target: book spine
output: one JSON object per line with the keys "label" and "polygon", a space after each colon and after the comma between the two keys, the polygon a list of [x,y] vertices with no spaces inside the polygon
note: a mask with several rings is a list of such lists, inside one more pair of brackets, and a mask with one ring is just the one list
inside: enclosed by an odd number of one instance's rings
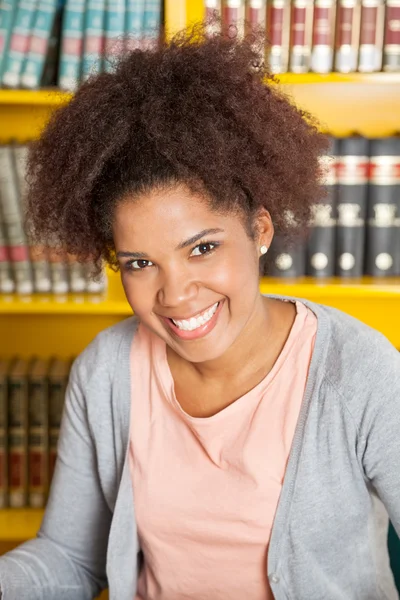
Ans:
{"label": "book spine", "polygon": [[59,87],[64,90],[71,91],[76,91],[80,81],[83,49],[83,36],[86,0],[68,0],[64,12],[62,23],[62,38],[59,69]]}
{"label": "book spine", "polygon": [[292,0],[291,13],[290,38],[289,46],[290,50],[290,71],[296,73],[301,73],[308,72],[310,67],[312,35],[313,15],[313,0]]}
{"label": "book spine", "polygon": [[86,281],[86,291],[90,293],[96,294],[101,293],[105,291],[107,287],[107,279],[104,271],[96,278],[93,277],[93,270],[94,272],[93,264],[89,262],[85,265]]}
{"label": "book spine", "polygon": [[338,157],[337,168],[338,195],[337,202],[337,233],[336,274],[344,278],[357,278],[363,275],[364,258],[365,224],[367,204],[367,189],[369,170],[369,157],[368,140],[361,137],[343,138],[340,143],[340,156]]}
{"label": "book spine", "polygon": [[7,446],[8,428],[8,384],[6,368],[6,364],[4,361],[0,361],[0,509],[5,508],[8,504],[8,450]]}
{"label": "book spine", "polygon": [[10,293],[14,291],[15,287],[15,283],[12,275],[9,255],[3,220],[1,206],[0,202],[0,293]]}
{"label": "book spine", "polygon": [[383,71],[400,71],[400,65],[400,0],[386,0],[386,7],[385,26],[384,37],[383,60]]}
{"label": "book spine", "polygon": [[28,447],[28,503],[31,508],[41,508],[45,506],[48,489],[48,393],[47,366],[44,361],[38,361],[39,365],[39,369],[35,369],[35,362],[30,375],[29,386],[29,424]]}
{"label": "book spine", "polygon": [[86,277],[85,266],[81,263],[77,261],[76,257],[72,255],[68,255],[67,260],[68,260],[69,276],[69,283],[70,291],[76,293],[81,293],[86,291]]}
{"label": "book spine", "polygon": [[9,438],[8,442],[9,452],[9,506],[13,508],[19,508],[27,505],[28,463],[28,382],[26,374],[26,367],[16,372],[11,372],[9,383]]}
{"label": "book spine", "polygon": [[88,0],[85,17],[83,54],[82,69],[82,77],[84,81],[92,75],[98,74],[102,69],[102,60],[104,49],[104,29],[105,7],[105,0]]}
{"label": "book spine", "polygon": [[245,13],[246,33],[251,33],[252,30],[259,31],[266,31],[266,23],[267,13],[266,0],[247,0],[245,8]]}
{"label": "book spine", "polygon": [[221,0],[205,0],[204,4],[205,12],[206,32],[206,36],[211,37],[221,32],[221,28],[220,23],[222,8],[221,7]]}
{"label": "book spine", "polygon": [[15,16],[17,7],[17,0],[3,0],[0,6],[0,80],[1,80],[8,50]]}
{"label": "book spine", "polygon": [[49,433],[49,480],[50,484],[53,477],[55,465],[57,457],[57,448],[61,423],[68,377],[67,365],[66,361],[56,360],[59,367],[55,373],[51,373],[49,377],[49,417],[48,421]]}
{"label": "book spine", "polygon": [[0,149],[0,194],[2,206],[2,216],[5,227],[6,235],[8,242],[9,254],[15,277],[16,291],[22,294],[33,293],[33,280],[28,247],[25,234],[23,227],[16,181],[16,175],[14,171],[14,163],[10,146],[2,146]]}
{"label": "book spine", "polygon": [[222,0],[222,30],[224,35],[229,38],[242,37],[244,36],[245,16],[245,7],[244,0]]}
{"label": "book spine", "polygon": [[40,0],[29,42],[29,46],[27,56],[21,76],[21,83],[24,87],[32,89],[38,88],[40,85],[44,68],[48,48],[49,40],[52,29],[57,7],[58,0]]}
{"label": "book spine", "polygon": [[277,235],[274,239],[271,248],[271,254],[267,272],[270,276],[279,278],[292,279],[304,276],[306,272],[306,243],[300,240],[293,242],[289,242]]}
{"label": "book spine", "polygon": [[116,61],[122,53],[124,47],[125,19],[125,0],[108,0],[106,7],[105,22],[105,58],[104,67],[106,72],[114,72]]}
{"label": "book spine", "polygon": [[67,258],[65,254],[58,252],[60,251],[49,250],[49,259],[51,276],[52,288],[52,292],[55,294],[66,294],[69,290],[69,284],[68,269]]}
{"label": "book spine", "polygon": [[368,203],[367,248],[366,273],[375,277],[396,275],[396,254],[398,250],[396,221],[400,191],[400,145],[397,138],[384,138],[371,140],[370,173]]}
{"label": "book spine", "polygon": [[336,0],[315,0],[314,7],[314,14],[312,35],[311,70],[318,73],[328,73],[332,71],[333,67],[334,40],[335,30],[336,6]]}
{"label": "book spine", "polygon": [[284,73],[288,71],[289,53],[289,36],[290,14],[290,3],[286,0],[268,0],[267,5],[267,39],[269,43],[268,60],[271,72],[275,74]]}
{"label": "book spine", "polygon": [[19,3],[11,36],[8,53],[1,82],[8,87],[15,88],[20,85],[20,78],[26,56],[28,51],[30,38],[37,7],[37,0],[20,0]]}
{"label": "book spine", "polygon": [[323,158],[324,168],[324,179],[323,184],[326,191],[326,197],[319,203],[313,206],[313,213],[307,249],[307,274],[317,278],[324,278],[333,276],[335,273],[335,253],[336,221],[335,217],[336,211],[336,192],[337,188],[336,165],[336,148],[333,146],[333,154]]}
{"label": "book spine", "polygon": [[144,49],[151,49],[156,47],[160,35],[161,13],[162,9],[161,0],[145,0],[145,4],[143,24],[143,45]]}
{"label": "book spine", "polygon": [[384,21],[384,4],[383,0],[362,0],[361,13],[360,42],[358,65],[359,72],[371,72],[380,71],[382,66],[383,41]]}
{"label": "book spine", "polygon": [[126,46],[128,50],[133,50],[141,47],[144,34],[144,22],[145,0],[127,0],[126,11],[125,35],[126,39]]}
{"label": "book spine", "polygon": [[336,25],[335,56],[335,70],[344,73],[356,71],[358,62],[358,55],[360,32],[360,5],[359,0],[338,0],[337,21]]}

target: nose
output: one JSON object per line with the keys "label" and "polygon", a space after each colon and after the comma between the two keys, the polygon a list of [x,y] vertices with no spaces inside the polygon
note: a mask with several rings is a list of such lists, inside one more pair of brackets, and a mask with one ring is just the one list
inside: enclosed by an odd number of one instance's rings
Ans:
{"label": "nose", "polygon": [[187,271],[183,269],[182,271],[178,272],[175,270],[164,274],[158,292],[158,300],[161,305],[165,307],[173,308],[187,304],[196,297],[198,290],[198,283],[192,279]]}

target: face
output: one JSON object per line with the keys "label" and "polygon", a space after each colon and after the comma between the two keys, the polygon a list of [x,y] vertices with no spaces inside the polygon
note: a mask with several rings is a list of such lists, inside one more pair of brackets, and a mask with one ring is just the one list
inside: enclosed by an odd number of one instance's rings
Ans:
{"label": "face", "polygon": [[118,204],[114,217],[113,236],[121,271],[122,282],[129,304],[142,323],[165,341],[168,346],[184,359],[197,363],[219,358],[239,339],[245,328],[255,318],[261,306],[261,297],[259,293],[259,249],[262,244],[269,245],[272,234],[269,227],[261,226],[262,231],[254,240],[250,239],[241,217],[236,214],[220,214],[211,209],[205,200],[192,194],[184,187],[179,186],[165,191],[156,190],[135,200],[126,200]]}

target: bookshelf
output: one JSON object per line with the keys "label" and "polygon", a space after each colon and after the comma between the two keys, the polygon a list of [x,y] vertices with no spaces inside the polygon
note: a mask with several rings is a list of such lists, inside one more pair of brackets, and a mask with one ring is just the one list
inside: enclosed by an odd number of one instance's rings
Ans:
{"label": "bookshelf", "polygon": [[[108,272],[108,291],[98,296],[79,295],[19,297],[13,294],[0,296],[0,339],[8,342],[0,345],[0,354],[4,356],[19,354],[26,357],[36,354],[43,356],[54,354],[64,357],[78,354],[99,331],[129,316],[131,310],[124,297],[118,274]],[[400,131],[400,73],[347,74],[333,73],[326,75],[309,73],[302,75],[288,74],[277,76],[277,81],[297,105],[311,112],[320,120],[322,128],[337,136],[345,136],[357,132],[369,137],[390,136]],[[318,283],[309,279],[290,281],[262,279],[259,285],[262,293],[293,295],[336,307],[356,317],[385,334],[396,347],[400,348],[400,279],[376,280],[364,278],[359,281],[341,281],[334,279]],[[36,91],[0,90],[0,144],[13,140],[24,142],[37,136],[54,109],[69,101],[72,95],[51,89]],[[41,510],[0,509],[0,554],[26,539],[32,538],[38,529],[43,514]],[[169,34],[204,17],[203,0],[165,0],[166,27]]]}

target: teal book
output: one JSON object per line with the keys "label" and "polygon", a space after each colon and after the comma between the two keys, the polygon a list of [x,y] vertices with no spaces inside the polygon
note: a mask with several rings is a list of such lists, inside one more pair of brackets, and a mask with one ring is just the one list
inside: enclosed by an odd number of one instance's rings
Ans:
{"label": "teal book", "polygon": [[9,44],[15,17],[16,16],[18,0],[3,0],[0,4],[0,79],[1,79],[6,60],[6,57],[8,53]]}
{"label": "teal book", "polygon": [[36,14],[32,32],[29,43],[28,53],[24,64],[21,76],[21,83],[23,87],[34,89],[39,87],[41,82],[48,49],[50,36],[53,26],[58,4],[58,0],[39,0],[39,5]]}
{"label": "teal book", "polygon": [[86,6],[86,0],[67,0],[63,15],[62,26],[62,37],[59,68],[58,84],[61,89],[72,92],[76,90],[80,82],[83,51],[83,46],[84,26]]}
{"label": "teal book", "polygon": [[114,70],[116,62],[123,51],[125,28],[126,6],[125,0],[107,0],[105,20],[105,58],[104,67],[105,71],[110,72]]}
{"label": "teal book", "polygon": [[31,34],[38,5],[38,0],[20,0],[18,5],[10,40],[8,54],[7,54],[2,76],[2,81],[3,85],[13,88],[19,87],[23,65],[28,51]]}
{"label": "teal book", "polygon": [[153,48],[157,42],[159,37],[160,31],[161,18],[162,4],[161,0],[145,0],[145,4],[143,24],[143,48]]}
{"label": "teal book", "polygon": [[125,33],[127,50],[132,50],[140,47],[143,36],[144,17],[145,5],[145,0],[127,0],[126,10]]}
{"label": "teal book", "polygon": [[87,5],[85,18],[84,37],[82,73],[82,79],[85,80],[89,77],[102,71],[103,64],[104,44],[104,27],[106,7],[106,0],[88,0]]}

